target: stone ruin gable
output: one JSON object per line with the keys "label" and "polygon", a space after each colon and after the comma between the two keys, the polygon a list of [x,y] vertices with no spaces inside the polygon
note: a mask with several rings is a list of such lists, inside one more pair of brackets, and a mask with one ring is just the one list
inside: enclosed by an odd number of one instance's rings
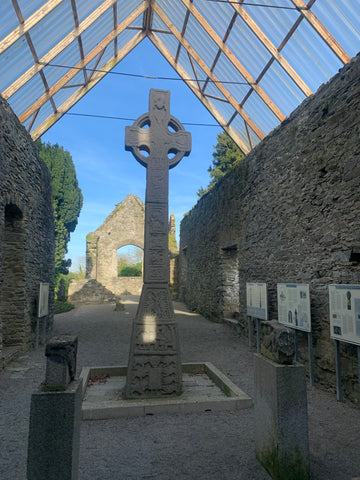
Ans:
{"label": "stone ruin gable", "polygon": [[37,314],[37,307],[40,281],[50,283],[49,315],[40,319],[40,331],[43,337],[44,327],[48,331],[52,328],[54,305],[54,225],[52,205],[51,176],[45,164],[39,157],[34,143],[5,100],[0,97],[0,267],[0,307],[2,356],[7,358],[14,350],[25,350],[35,345]]}
{"label": "stone ruin gable", "polygon": [[[233,290],[237,291],[237,305],[233,305],[233,317],[239,316],[240,329],[247,335],[246,301],[246,281],[267,282],[270,319],[277,319],[276,284],[282,282],[310,283],[311,298],[315,380],[333,390],[335,386],[334,346],[330,338],[328,300],[328,285],[332,283],[360,284],[360,200],[359,189],[360,167],[360,57],[357,56],[330,81],[320,87],[316,94],[307,99],[277,128],[207,194],[197,204],[181,222],[179,296],[192,309],[199,311],[209,318],[220,320],[226,315],[228,286],[234,276]],[[347,396],[359,402],[356,348],[343,342],[341,346],[343,387]],[[302,339],[301,361],[307,363],[305,335],[298,333]]]}
{"label": "stone ruin gable", "polygon": [[114,303],[118,295],[125,294],[140,295],[143,281],[141,277],[117,277],[117,249],[127,245],[133,245],[143,249],[144,245],[145,204],[135,195],[128,195],[112,212],[98,229],[88,234],[86,238],[86,278],[82,280],[73,280],[69,281],[68,296],[69,301],[78,304],[91,304]]}
{"label": "stone ruin gable", "polygon": [[[117,250],[123,246],[132,245],[144,249],[145,204],[135,195],[128,195],[123,202],[119,203],[114,210],[97,230],[88,234],[86,240],[86,279],[74,279],[69,281],[68,300],[76,304],[91,304],[112,303],[116,301],[116,296],[123,294],[140,295],[143,282],[142,277],[117,277]],[[177,299],[177,280],[178,258],[175,225],[175,216],[171,214],[169,224],[169,251],[170,273],[170,290],[173,298]]]}
{"label": "stone ruin gable", "polygon": [[114,210],[97,230],[87,235],[86,272],[86,278],[94,278],[99,282],[104,284],[115,277],[117,277],[117,250],[122,247],[128,245],[134,245],[140,248],[144,249],[144,228],[145,206],[141,200],[135,195],[128,195],[123,202],[117,204]]}

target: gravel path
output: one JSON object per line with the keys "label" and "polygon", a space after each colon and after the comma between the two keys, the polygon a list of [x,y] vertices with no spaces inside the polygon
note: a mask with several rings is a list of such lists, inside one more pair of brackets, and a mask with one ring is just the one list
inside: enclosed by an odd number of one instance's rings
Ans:
{"label": "gravel path", "polygon": [[[80,454],[79,480],[215,480],[269,480],[269,476],[256,459],[254,453],[254,408],[235,412],[191,414],[167,414],[111,420],[82,422]],[[347,403],[337,403],[335,395],[308,387],[310,445],[312,480],[349,480],[360,477],[360,410]],[[44,347],[28,352],[0,373],[0,480],[25,480],[30,397],[44,378],[45,366]],[[127,364],[131,324],[137,305],[137,297],[123,297],[127,308],[122,312],[115,312],[113,305],[80,306],[70,312],[55,316],[54,334],[71,333],[79,336],[78,371],[84,366]],[[183,362],[197,362],[210,361],[250,396],[254,396],[253,365],[253,352],[248,349],[246,340],[226,325],[213,323],[196,314],[190,313],[181,303],[174,303],[179,328],[182,357]]]}

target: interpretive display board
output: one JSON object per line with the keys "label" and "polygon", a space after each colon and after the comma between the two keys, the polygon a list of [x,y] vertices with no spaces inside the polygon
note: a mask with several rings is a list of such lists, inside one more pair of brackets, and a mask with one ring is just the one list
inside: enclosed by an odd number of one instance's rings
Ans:
{"label": "interpretive display board", "polygon": [[283,324],[289,327],[307,332],[311,332],[311,322],[310,303],[309,284],[282,284],[277,284],[278,314],[278,321]]}
{"label": "interpretive display board", "polygon": [[40,283],[39,292],[38,313],[38,317],[40,318],[45,316],[48,315],[48,311],[49,311],[48,307],[49,293],[49,283]]}
{"label": "interpretive display board", "polygon": [[330,321],[330,335],[332,339],[338,340],[358,345],[360,345],[360,285],[347,285],[341,284],[339,285],[329,285],[329,299]]}
{"label": "interpretive display board", "polygon": [[267,299],[267,290],[266,283],[246,283],[247,309],[247,315],[263,320],[267,320],[268,316]]}

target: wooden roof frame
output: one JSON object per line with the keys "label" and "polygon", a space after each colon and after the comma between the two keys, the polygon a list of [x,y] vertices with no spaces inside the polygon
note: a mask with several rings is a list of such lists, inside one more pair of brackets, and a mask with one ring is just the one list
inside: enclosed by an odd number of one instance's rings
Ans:
{"label": "wooden roof frame", "polygon": [[[310,0],[306,3],[302,0],[288,0],[298,12],[298,17],[279,46],[275,46],[251,16],[244,4],[244,0],[230,2],[233,11],[226,31],[222,39],[196,7],[193,0],[177,0],[185,12],[184,18],[181,28],[177,28],[172,21],[167,8],[161,8],[157,0],[143,0],[118,24],[118,0],[104,0],[80,22],[78,16],[76,0],[70,0],[74,28],[40,58],[32,41],[32,29],[42,21],[61,4],[65,4],[65,0],[48,0],[35,12],[25,20],[22,15],[17,0],[12,0],[15,15],[19,23],[7,36],[0,41],[0,57],[24,36],[35,62],[2,91],[1,95],[10,102],[13,96],[38,74],[41,78],[44,88],[43,94],[38,98],[29,98],[28,105],[18,116],[21,122],[26,123],[28,130],[34,139],[38,138],[56,122],[145,38],[149,39],[220,125],[234,140],[245,154],[253,147],[255,137],[260,140],[266,136],[257,123],[246,111],[246,103],[252,94],[257,94],[264,104],[279,122],[285,120],[285,115],[273,99],[261,88],[260,81],[274,62],[278,63],[291,81],[306,98],[313,92],[281,52],[302,21],[307,21],[315,31],[343,64],[347,63],[351,58],[310,9],[317,0]],[[237,21],[243,22],[261,43],[270,55],[270,59],[264,67],[258,77],[254,78],[229,47],[227,43],[228,38]],[[78,63],[69,67],[65,74],[52,85],[48,83],[43,69],[48,65],[73,42],[77,43],[79,58]],[[214,72],[218,63],[222,57],[226,59],[248,86],[247,92],[242,99],[235,98],[223,82]],[[211,63],[207,64],[202,56],[186,38],[190,17],[207,34],[217,51]],[[82,35],[106,12],[112,12],[113,28],[103,38],[99,38],[96,46],[86,54],[83,46]],[[56,105],[53,96],[63,88],[78,87],[61,105]],[[54,112],[34,128],[36,120],[41,109],[48,101],[51,105]],[[227,103],[233,110],[231,117],[226,120],[217,107],[215,100]],[[174,37],[178,45],[175,54],[171,52],[161,37],[165,33]],[[192,79],[179,61],[182,48],[186,53],[192,72]],[[130,40],[119,49],[118,38],[126,30],[133,30],[134,34]],[[231,125],[237,116],[244,122],[244,135],[240,136]],[[213,81],[219,92],[218,96],[207,92],[208,83]],[[83,83],[72,84],[71,80],[77,75],[79,71],[83,72]],[[111,46],[114,54],[102,65],[102,58]],[[166,28],[153,28],[154,15]],[[205,73],[206,79],[199,79],[198,67]],[[140,18],[142,27],[137,25]]]}

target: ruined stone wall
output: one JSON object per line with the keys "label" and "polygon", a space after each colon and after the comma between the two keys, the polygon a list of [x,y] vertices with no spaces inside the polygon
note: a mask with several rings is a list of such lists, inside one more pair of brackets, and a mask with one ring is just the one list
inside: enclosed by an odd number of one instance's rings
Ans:
{"label": "ruined stone wall", "polygon": [[[270,320],[277,318],[276,284],[282,282],[310,283],[314,345],[315,379],[331,389],[335,387],[334,360],[334,345],[330,338],[328,300],[328,283],[360,283],[359,251],[360,247],[360,200],[359,189],[360,167],[360,57],[358,56],[315,94],[303,102],[294,113],[279,126],[215,187],[198,202],[181,223],[180,258],[180,297],[190,307],[215,320],[220,320],[226,315],[238,316],[242,331],[246,335],[246,281],[266,282],[268,286]],[[343,386],[346,393],[353,399],[360,401],[358,390],[356,347],[341,343]],[[301,360],[306,363],[306,348],[303,340]],[[233,298],[229,300],[229,284],[233,281]]]}
{"label": "ruined stone wall", "polygon": [[40,319],[40,332],[51,329],[53,318],[54,280],[54,232],[50,174],[45,164],[39,157],[33,141],[5,101],[0,96],[0,266],[0,331],[1,335],[0,348],[18,346],[22,351],[35,344],[39,282],[46,282],[50,283],[49,315]]}

